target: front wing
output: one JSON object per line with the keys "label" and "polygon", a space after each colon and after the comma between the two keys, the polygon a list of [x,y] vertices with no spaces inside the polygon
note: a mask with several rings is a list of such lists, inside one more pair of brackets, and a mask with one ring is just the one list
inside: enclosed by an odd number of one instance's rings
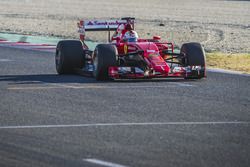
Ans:
{"label": "front wing", "polygon": [[138,67],[117,67],[113,66],[115,67],[109,67],[108,71],[110,79],[121,79],[125,78],[127,79],[154,78],[161,78],[174,77],[193,78],[199,78],[199,77],[204,75],[204,71],[205,71],[204,67],[198,66],[177,67],[171,68],[173,69],[168,72],[157,72],[153,70],[148,70],[144,71]]}

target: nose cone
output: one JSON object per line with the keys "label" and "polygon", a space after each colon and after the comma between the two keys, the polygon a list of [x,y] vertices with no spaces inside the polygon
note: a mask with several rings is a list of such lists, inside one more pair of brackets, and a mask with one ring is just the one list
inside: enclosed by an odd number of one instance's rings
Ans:
{"label": "nose cone", "polygon": [[152,65],[153,69],[157,72],[162,73],[160,74],[165,74],[169,73],[170,68],[163,58],[159,55],[154,53],[155,54],[150,54],[149,57],[149,59]]}

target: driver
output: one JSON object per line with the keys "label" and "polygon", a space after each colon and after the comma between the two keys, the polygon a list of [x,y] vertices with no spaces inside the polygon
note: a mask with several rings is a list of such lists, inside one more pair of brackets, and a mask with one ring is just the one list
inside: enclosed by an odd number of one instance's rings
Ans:
{"label": "driver", "polygon": [[124,40],[128,42],[137,42],[138,38],[138,35],[136,31],[134,31],[131,24],[127,24],[125,28],[126,31],[123,37]]}

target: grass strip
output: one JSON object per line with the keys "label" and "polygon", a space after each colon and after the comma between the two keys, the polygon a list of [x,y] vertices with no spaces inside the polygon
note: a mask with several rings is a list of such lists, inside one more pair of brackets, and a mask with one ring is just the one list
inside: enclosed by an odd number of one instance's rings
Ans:
{"label": "grass strip", "polygon": [[239,71],[241,72],[250,74],[250,53],[242,53],[230,54],[224,53],[214,52],[212,53],[206,53],[207,66],[211,68],[219,68],[228,70]]}

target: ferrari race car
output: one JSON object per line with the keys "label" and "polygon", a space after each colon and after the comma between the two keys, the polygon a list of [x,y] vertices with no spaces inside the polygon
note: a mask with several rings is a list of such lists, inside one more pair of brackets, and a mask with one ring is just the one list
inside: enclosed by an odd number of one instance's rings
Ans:
{"label": "ferrari race car", "polygon": [[[108,20],[104,21],[100,20],[94,20],[80,21],[78,24],[78,31],[80,34],[80,40],[67,40],[59,41],[57,45],[55,59],[56,69],[59,74],[69,74],[81,71],[81,74],[89,75],[94,77],[98,80],[121,79],[151,78],[182,77],[186,79],[200,79],[206,76],[206,68],[205,53],[203,47],[198,43],[186,43],[182,45],[179,53],[174,52],[174,43],[162,42],[160,36],[155,36],[151,39],[140,39],[135,31],[135,19],[129,17],[116,20]],[[90,50],[85,41],[85,31],[107,31],[109,35],[109,42],[97,45],[94,50]],[[115,33],[111,36],[111,31]]]}

